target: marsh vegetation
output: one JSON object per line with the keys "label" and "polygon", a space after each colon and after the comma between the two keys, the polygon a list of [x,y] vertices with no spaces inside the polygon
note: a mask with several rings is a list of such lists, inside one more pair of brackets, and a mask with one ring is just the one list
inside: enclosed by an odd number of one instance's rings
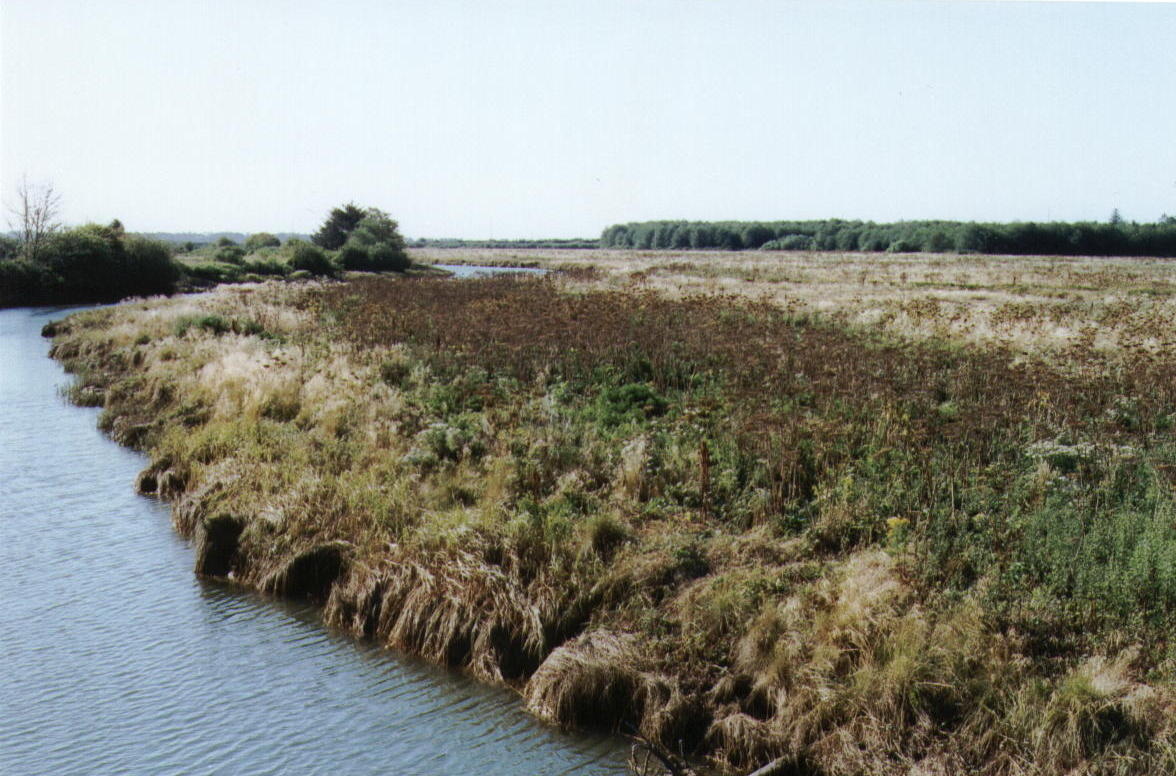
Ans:
{"label": "marsh vegetation", "polygon": [[[873,279],[946,272],[923,259],[897,258],[860,280],[848,257],[796,266],[705,264],[658,269],[664,258],[630,257],[623,268],[599,265],[557,277],[502,277],[463,281],[370,278],[343,283],[225,288],[207,296],[138,302],[74,316],[58,329],[53,353],[78,374],[77,399],[105,406],[101,423],[118,439],[151,453],[139,487],[173,501],[176,526],[197,541],[199,571],[265,590],[319,599],[335,626],[518,689],[534,712],[559,724],[631,730],[702,765],[736,773],[779,758],[801,773],[1160,774],[1176,769],[1176,657],[1169,636],[1176,623],[1176,373],[1170,276],[1115,263],[1099,274],[1084,264],[1027,266],[1009,293],[1049,285],[1084,300],[1044,299],[1024,315],[1051,315],[1078,335],[1029,341],[1015,335],[1025,316],[987,316],[991,333],[974,337],[941,306],[920,314],[918,328],[861,316],[862,306],[884,304]],[[742,272],[787,272],[790,292],[819,276],[811,298],[784,299]],[[972,261],[978,283],[996,283],[1010,268]],[[851,288],[822,306],[821,276]],[[1146,289],[1118,309],[1108,298]],[[1109,309],[1095,335],[1083,323]]]}

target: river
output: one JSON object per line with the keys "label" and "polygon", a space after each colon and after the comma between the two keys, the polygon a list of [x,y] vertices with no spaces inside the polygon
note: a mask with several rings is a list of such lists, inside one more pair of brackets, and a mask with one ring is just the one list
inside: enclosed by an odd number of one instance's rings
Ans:
{"label": "river", "polygon": [[525,714],[516,695],[331,632],[312,607],[266,598],[194,577],[192,548],[170,528],[168,505],[135,495],[131,484],[146,459],[111,442],[95,429],[97,410],[72,407],[58,393],[68,380],[39,334],[42,325],[66,313],[44,309],[0,310],[0,676],[0,774],[152,774],[625,774],[626,748],[617,738],[560,733]]}

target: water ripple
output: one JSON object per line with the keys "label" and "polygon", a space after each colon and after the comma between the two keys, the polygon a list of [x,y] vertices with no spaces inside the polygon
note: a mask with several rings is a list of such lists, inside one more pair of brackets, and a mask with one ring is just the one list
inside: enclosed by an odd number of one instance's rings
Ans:
{"label": "water ripple", "polygon": [[36,310],[0,310],[0,567],[0,663],[6,682],[0,697],[0,773],[13,776],[91,774],[399,774],[474,773],[494,775],[547,773],[624,774],[624,746],[614,738],[564,735],[527,717],[514,693],[479,686],[469,679],[331,634],[310,608],[194,579],[191,549],[172,532],[167,506],[134,495],[130,486],[144,459],[107,441],[94,427],[97,411],[67,406],[57,391],[67,381],[38,333],[47,316]]}

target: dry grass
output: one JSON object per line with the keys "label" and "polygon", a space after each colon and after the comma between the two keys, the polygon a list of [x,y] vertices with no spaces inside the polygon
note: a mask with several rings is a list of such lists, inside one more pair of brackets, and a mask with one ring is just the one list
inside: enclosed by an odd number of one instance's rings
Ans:
{"label": "dry grass", "polygon": [[651,288],[670,295],[729,294],[773,302],[787,309],[829,316],[842,323],[880,328],[903,336],[955,338],[974,343],[997,344],[1030,352],[1054,351],[1089,341],[1099,349],[1138,348],[1156,352],[1176,347],[1176,259],[909,254],[596,250],[490,249],[418,249],[413,260],[425,262],[544,267],[563,270],[596,270],[589,287]]}
{"label": "dry grass", "polygon": [[[822,292],[852,311],[854,297],[833,294],[853,257],[792,257],[814,296],[804,303],[685,293],[732,279],[685,267],[657,270],[655,254],[631,259],[651,264],[559,280],[397,281],[226,289],[204,297],[145,301],[75,317],[62,327],[54,353],[80,374],[78,397],[105,403],[104,424],[116,437],[149,450],[153,462],[139,486],[173,501],[176,527],[198,543],[198,570],[274,593],[314,597],[337,627],[519,689],[535,713],[558,724],[627,729],[721,770],[738,772],[781,757],[795,772],[833,774],[1161,774],[1176,769],[1176,658],[1167,638],[1176,619],[1176,461],[1170,433],[1176,414],[1176,360],[1171,349],[1129,345],[1134,309],[1110,320],[1114,348],[1093,338],[1025,340],[1008,327],[994,345],[962,347],[938,310],[930,344],[893,322],[874,327],[837,307],[813,316]],[[1088,277],[1093,267],[1073,265],[1072,290],[1146,288],[1162,314],[1172,302],[1159,275]],[[1009,260],[973,270],[995,285]],[[1030,282],[1039,291],[1048,283],[1045,263]],[[784,287],[791,279],[730,282]],[[670,294],[650,288],[675,277]]]}

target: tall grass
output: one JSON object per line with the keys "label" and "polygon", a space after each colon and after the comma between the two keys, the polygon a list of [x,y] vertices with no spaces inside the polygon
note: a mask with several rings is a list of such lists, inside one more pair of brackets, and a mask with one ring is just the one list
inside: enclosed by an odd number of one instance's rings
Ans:
{"label": "tall grass", "polygon": [[319,598],[339,626],[522,689],[535,712],[564,724],[633,725],[651,741],[737,771],[781,756],[806,773],[1164,773],[1176,763],[1171,629],[1176,623],[1176,444],[1176,358],[1147,349],[1108,353],[1088,345],[1045,359],[1008,348],[906,340],[731,296],[671,298],[643,291],[568,291],[560,280],[505,277],[465,282],[401,279],[227,293],[75,317],[62,330],[54,352],[86,377],[86,397],[104,396],[108,429],[153,454],[143,485],[175,500],[177,525],[200,540],[201,568],[265,589]]}

